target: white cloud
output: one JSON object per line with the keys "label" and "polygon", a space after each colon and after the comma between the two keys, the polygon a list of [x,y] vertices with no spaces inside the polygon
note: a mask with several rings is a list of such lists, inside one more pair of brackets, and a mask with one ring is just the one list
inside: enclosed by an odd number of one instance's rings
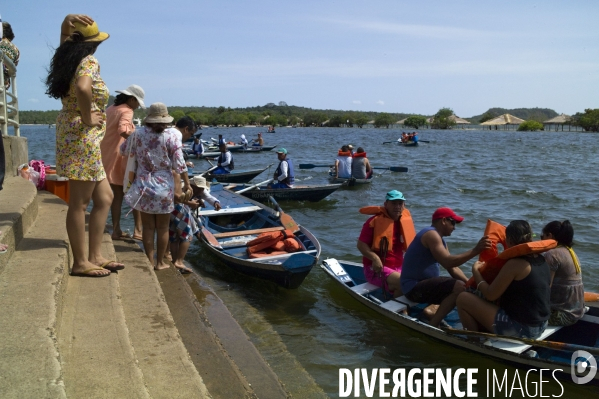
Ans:
{"label": "white cloud", "polygon": [[383,100],[379,100],[375,103],[379,105],[384,105],[385,104]]}
{"label": "white cloud", "polygon": [[363,103],[359,100],[355,100],[351,102],[354,104],[359,104]]}
{"label": "white cloud", "polygon": [[33,98],[32,99],[28,99],[29,102],[35,103],[39,103],[39,99]]}

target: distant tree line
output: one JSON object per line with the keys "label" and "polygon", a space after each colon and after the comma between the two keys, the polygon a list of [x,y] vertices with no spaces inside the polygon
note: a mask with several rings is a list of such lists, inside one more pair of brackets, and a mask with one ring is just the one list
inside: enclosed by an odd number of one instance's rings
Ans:
{"label": "distant tree line", "polygon": [[[189,116],[201,125],[213,125],[242,126],[247,125],[266,126],[270,125],[275,126],[355,127],[361,128],[370,123],[376,128],[388,128],[404,118],[404,126],[417,129],[427,127],[438,129],[452,129],[456,124],[453,109],[446,107],[442,108],[427,121],[427,117],[422,115],[412,115],[401,113],[368,112],[333,110],[319,110],[303,107],[289,105],[281,100],[278,104],[270,103],[263,106],[240,108],[223,107],[196,107],[169,106],[169,112],[176,120],[184,116]],[[524,109],[513,109],[491,108],[483,114],[467,119],[474,124],[478,124],[503,114],[508,113],[530,122],[523,126],[522,130],[543,130],[542,122],[558,115],[554,110],[538,108]],[[587,109],[583,112],[574,114],[570,125],[582,127],[586,131],[599,132],[599,109]],[[20,124],[55,124],[59,110],[51,111],[19,111]],[[134,112],[134,118],[144,119],[146,110],[139,109]],[[113,103],[114,97],[110,96],[109,104]]]}

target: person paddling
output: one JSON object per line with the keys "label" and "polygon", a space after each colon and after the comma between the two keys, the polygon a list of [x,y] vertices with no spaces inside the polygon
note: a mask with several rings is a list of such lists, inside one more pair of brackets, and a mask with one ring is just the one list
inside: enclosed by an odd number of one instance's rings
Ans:
{"label": "person paddling", "polygon": [[259,132],[258,134],[258,138],[254,140],[253,141],[253,146],[263,146],[264,144],[264,140],[262,136],[262,133]]}
{"label": "person paddling", "polygon": [[293,188],[294,180],[294,171],[293,164],[291,159],[287,158],[287,151],[284,147],[277,150],[277,156],[280,162],[273,176],[276,183],[270,184],[268,188]]}
{"label": "person paddling", "polygon": [[352,172],[352,177],[356,179],[365,179],[369,178],[372,174],[372,168],[367,157],[366,158],[366,153],[362,147],[358,147],[357,152],[353,154],[351,168]]}
{"label": "person paddling", "polygon": [[214,174],[226,174],[230,173],[233,168],[233,160],[231,152],[227,150],[227,146],[223,139],[219,143],[219,149],[220,153],[221,153],[217,159],[218,165],[219,166],[210,173]]}

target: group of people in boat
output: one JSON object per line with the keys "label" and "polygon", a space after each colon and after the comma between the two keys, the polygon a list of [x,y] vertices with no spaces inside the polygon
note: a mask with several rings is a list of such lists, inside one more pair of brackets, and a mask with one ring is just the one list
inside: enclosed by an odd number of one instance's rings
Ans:
{"label": "group of people in boat", "polygon": [[402,143],[411,143],[409,142],[417,143],[418,141],[418,133],[416,132],[410,133],[402,132],[401,138],[398,140]]}
{"label": "group of people in boat", "polygon": [[365,151],[363,147],[358,147],[357,151],[354,153],[352,144],[348,144],[343,146],[339,149],[337,157],[335,160],[333,172],[335,178],[352,179],[368,179],[372,174],[372,168],[370,164]]}
{"label": "group of people in boat", "polygon": [[[472,331],[486,331],[500,335],[533,338],[539,337],[548,325],[564,326],[573,324],[584,315],[584,291],[579,260],[572,249],[574,231],[569,221],[552,221],[543,227],[540,241],[533,242],[533,230],[526,220],[512,220],[507,227],[500,226],[498,231],[487,231],[472,249],[456,255],[450,253],[445,240],[464,219],[448,207],[437,208],[432,216],[431,225],[416,233],[410,212],[406,207],[403,193],[393,190],[386,194],[383,206],[370,206],[359,209],[361,214],[372,215],[364,224],[356,246],[363,256],[364,274],[367,281],[380,287],[394,297],[404,296],[412,302],[429,304],[422,313],[424,321],[435,327],[445,324],[444,319],[456,306],[463,328]],[[504,251],[500,256],[484,261],[476,261],[472,267],[472,276],[469,280],[459,267],[480,254],[491,253],[495,255],[498,241],[504,246]],[[441,266],[448,272],[449,276],[440,276]],[[494,278],[489,268],[497,264]]]}

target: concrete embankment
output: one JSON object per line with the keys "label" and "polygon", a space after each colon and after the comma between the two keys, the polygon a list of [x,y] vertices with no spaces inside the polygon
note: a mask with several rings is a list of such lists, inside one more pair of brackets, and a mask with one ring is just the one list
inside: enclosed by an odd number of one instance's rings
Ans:
{"label": "concrete embankment", "polygon": [[284,398],[289,396],[277,377],[216,295],[205,286],[211,304],[209,312],[198,301],[184,277],[173,268],[156,273],[137,244],[131,241],[112,241],[109,234],[104,235],[103,256],[126,263],[126,269],[102,278],[73,277],[68,274],[72,259],[65,224],[67,205],[56,196],[43,191],[37,192],[31,183],[19,177],[8,177],[0,194],[0,242],[10,245],[8,252],[0,256],[0,398],[42,397],[103,398]]}

